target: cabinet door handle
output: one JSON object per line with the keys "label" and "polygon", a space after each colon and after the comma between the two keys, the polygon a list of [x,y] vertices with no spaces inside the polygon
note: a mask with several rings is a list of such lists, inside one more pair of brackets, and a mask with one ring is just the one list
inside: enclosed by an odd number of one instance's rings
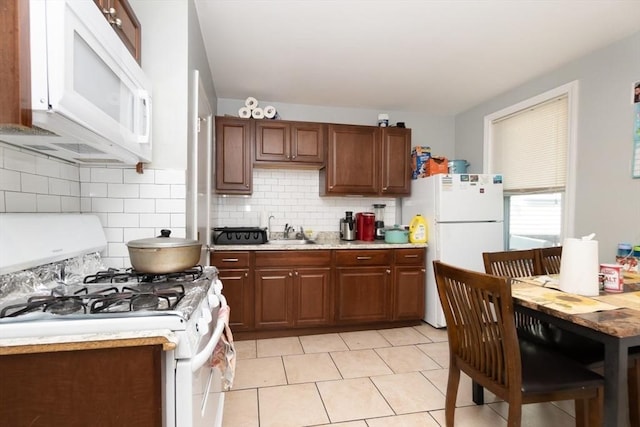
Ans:
{"label": "cabinet door handle", "polygon": [[297,271],[295,271],[295,275],[298,276],[299,276],[299,272]]}
{"label": "cabinet door handle", "polygon": [[237,262],[240,260],[237,258],[226,258],[222,259],[222,262]]}
{"label": "cabinet door handle", "polygon": [[296,157],[296,155],[294,155],[293,154],[292,159],[295,159]]}
{"label": "cabinet door handle", "polygon": [[370,256],[357,256],[357,260],[369,260],[373,258]]}
{"label": "cabinet door handle", "polygon": [[292,275],[292,272],[290,272],[288,273],[289,277],[292,277],[293,273]]}
{"label": "cabinet door handle", "polygon": [[387,269],[386,272],[388,274],[392,273],[391,272],[391,270]]}
{"label": "cabinet door handle", "polygon": [[414,255],[405,255],[405,258],[416,258],[419,256],[416,254],[412,254]]}
{"label": "cabinet door handle", "polygon": [[421,269],[421,272],[425,273],[427,271],[425,269]]}
{"label": "cabinet door handle", "polygon": [[244,185],[246,186],[244,187],[249,188],[249,185],[247,184]]}

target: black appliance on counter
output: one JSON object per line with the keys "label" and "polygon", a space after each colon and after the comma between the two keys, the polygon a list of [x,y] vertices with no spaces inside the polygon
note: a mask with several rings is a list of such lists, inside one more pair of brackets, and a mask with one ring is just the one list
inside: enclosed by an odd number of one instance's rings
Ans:
{"label": "black appliance on counter", "polygon": [[213,229],[212,236],[213,245],[239,245],[246,244],[248,245],[263,244],[268,242],[267,228],[253,227],[217,227]]}

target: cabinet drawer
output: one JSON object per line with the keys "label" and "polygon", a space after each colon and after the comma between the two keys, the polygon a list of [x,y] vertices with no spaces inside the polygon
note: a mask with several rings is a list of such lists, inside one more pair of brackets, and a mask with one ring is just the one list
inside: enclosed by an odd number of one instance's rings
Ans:
{"label": "cabinet drawer", "polygon": [[211,256],[211,264],[219,269],[232,268],[242,268],[249,267],[250,253],[248,252],[243,252],[227,251],[225,252],[214,252]]}
{"label": "cabinet drawer", "polygon": [[391,264],[392,258],[392,252],[389,250],[336,250],[336,266],[360,266],[383,265],[387,265]]}
{"label": "cabinet drawer", "polygon": [[425,248],[417,248],[415,249],[411,248],[409,249],[395,249],[395,264],[400,265],[423,265],[425,261]]}
{"label": "cabinet drawer", "polygon": [[329,266],[331,261],[331,252],[328,250],[285,250],[281,251],[256,251],[255,256],[255,267],[284,267],[307,266]]}

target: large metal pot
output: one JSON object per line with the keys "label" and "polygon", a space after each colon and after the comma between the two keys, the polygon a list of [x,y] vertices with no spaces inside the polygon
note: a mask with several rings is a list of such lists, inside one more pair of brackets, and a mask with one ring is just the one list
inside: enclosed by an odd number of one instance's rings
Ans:
{"label": "large metal pot", "polygon": [[200,257],[202,245],[198,241],[181,238],[176,238],[170,237],[171,230],[161,230],[161,236],[130,241],[127,244],[131,264],[136,271],[155,274],[164,274],[178,272],[191,268],[198,264]]}

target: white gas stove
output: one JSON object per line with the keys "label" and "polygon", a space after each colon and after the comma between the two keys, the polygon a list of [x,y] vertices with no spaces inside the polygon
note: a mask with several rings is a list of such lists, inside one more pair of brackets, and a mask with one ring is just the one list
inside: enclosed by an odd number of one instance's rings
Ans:
{"label": "white gas stove", "polygon": [[[0,339],[0,346],[34,344],[53,337],[60,341],[75,339],[79,336],[125,333],[129,336],[143,335],[149,331],[166,331],[175,343],[175,349],[163,352],[163,425],[182,427],[204,425],[205,419],[221,426],[223,398],[220,370],[212,368],[211,358],[228,326],[228,310],[215,267],[195,267],[185,271],[162,275],[150,275],[128,270],[100,269],[99,251],[107,245],[98,218],[91,215],[56,214],[0,214]],[[233,358],[232,342],[226,344],[226,351]]]}

